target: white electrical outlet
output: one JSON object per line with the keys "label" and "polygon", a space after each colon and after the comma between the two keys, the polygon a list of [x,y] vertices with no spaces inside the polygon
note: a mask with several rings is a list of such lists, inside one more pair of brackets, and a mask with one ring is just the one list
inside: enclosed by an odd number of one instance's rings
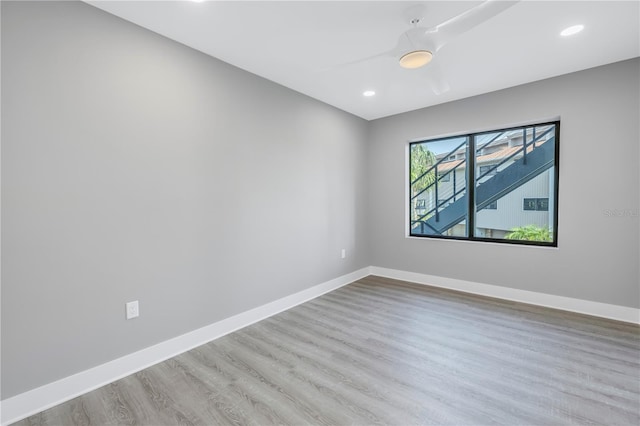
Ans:
{"label": "white electrical outlet", "polygon": [[341,258],[344,259],[346,258],[346,249],[342,249],[341,252]]}
{"label": "white electrical outlet", "polygon": [[139,316],[139,305],[138,301],[134,301],[126,303],[126,318],[127,320],[135,318]]}

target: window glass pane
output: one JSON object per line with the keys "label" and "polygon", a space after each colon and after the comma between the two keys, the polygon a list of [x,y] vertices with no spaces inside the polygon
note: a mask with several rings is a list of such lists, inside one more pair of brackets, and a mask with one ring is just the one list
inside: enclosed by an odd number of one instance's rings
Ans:
{"label": "window glass pane", "polygon": [[475,161],[476,167],[474,236],[480,238],[553,242],[554,216],[553,200],[555,200],[555,124],[526,127],[512,130],[480,134],[475,137]]}
{"label": "window glass pane", "polygon": [[409,150],[410,174],[410,235],[429,237],[448,237],[461,239],[509,242],[557,246],[557,202],[558,122],[492,131],[412,143]]}
{"label": "window glass pane", "polygon": [[411,227],[410,234],[415,235],[433,235],[464,237],[468,237],[467,226],[468,203],[466,189],[467,175],[467,154],[469,137],[457,137],[410,144],[410,215]]}

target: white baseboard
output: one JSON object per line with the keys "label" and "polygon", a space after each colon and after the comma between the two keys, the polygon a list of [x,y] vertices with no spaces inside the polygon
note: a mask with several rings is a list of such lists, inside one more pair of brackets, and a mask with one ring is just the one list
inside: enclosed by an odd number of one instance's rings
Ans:
{"label": "white baseboard", "polygon": [[1,401],[0,406],[0,417],[2,426],[15,422],[93,390],[218,338],[312,299],[369,275],[369,268],[367,267],[258,307],[177,337],[79,373]]}
{"label": "white baseboard", "polygon": [[640,310],[633,308],[485,284],[424,274],[371,266],[345,275],[196,330],[101,365],[7,399],[0,402],[0,417],[2,426],[15,422],[93,390],[218,338],[312,299],[369,275],[373,275],[503,299],[575,312],[632,323],[640,324]]}
{"label": "white baseboard", "polygon": [[560,296],[480,283],[411,272],[372,266],[369,271],[373,275],[422,284],[502,299],[558,309],[626,322],[640,324],[640,309]]}

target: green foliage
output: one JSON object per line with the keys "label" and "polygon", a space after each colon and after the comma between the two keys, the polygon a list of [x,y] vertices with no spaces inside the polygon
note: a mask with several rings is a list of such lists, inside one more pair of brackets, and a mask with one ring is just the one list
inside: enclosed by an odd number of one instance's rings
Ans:
{"label": "green foliage", "polygon": [[527,226],[513,228],[510,233],[505,236],[506,239],[517,240],[537,241],[544,242],[551,242],[552,238],[551,234],[547,228],[543,228],[535,225],[525,225]]}
{"label": "green foliage", "polygon": [[[410,165],[411,193],[413,196],[434,183],[436,177],[434,169],[427,173],[425,172],[436,163],[436,158],[434,154],[423,146],[423,144],[415,144],[411,146]],[[414,202],[412,214],[413,219],[417,219],[419,215],[416,210],[418,200],[416,198]],[[426,191],[432,191],[430,189]]]}
{"label": "green foliage", "polygon": [[[435,155],[429,150],[424,147],[423,144],[414,144],[411,148],[411,165],[410,169],[411,173],[412,191],[416,193],[435,182],[435,173],[433,170],[423,176],[422,175],[431,167],[435,164],[436,160]],[[415,182],[421,175],[422,177],[416,182]]]}

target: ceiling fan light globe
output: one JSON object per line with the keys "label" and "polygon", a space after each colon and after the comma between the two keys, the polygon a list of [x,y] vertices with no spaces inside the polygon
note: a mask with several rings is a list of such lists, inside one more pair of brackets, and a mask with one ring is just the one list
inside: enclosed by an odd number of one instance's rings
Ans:
{"label": "ceiling fan light globe", "polygon": [[399,62],[401,67],[411,69],[419,68],[426,65],[431,61],[433,57],[432,53],[426,50],[418,50],[407,53],[400,58]]}

